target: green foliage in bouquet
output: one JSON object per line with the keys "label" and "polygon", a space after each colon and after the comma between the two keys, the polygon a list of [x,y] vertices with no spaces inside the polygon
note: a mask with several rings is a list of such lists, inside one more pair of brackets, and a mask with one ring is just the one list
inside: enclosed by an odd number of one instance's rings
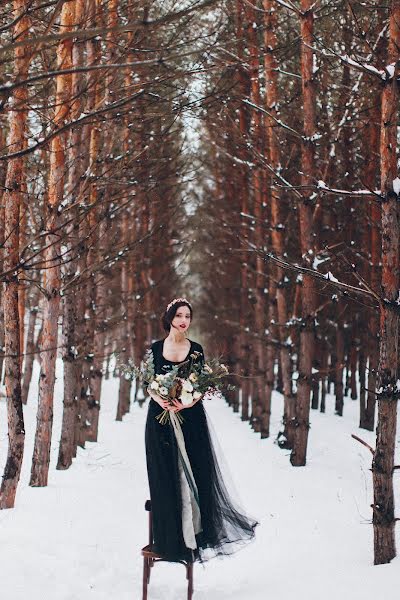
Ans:
{"label": "green foliage in bouquet", "polygon": [[[164,375],[157,375],[154,382],[149,385],[162,397],[168,400],[178,400],[184,405],[191,405],[195,402],[201,399],[204,394],[219,391],[221,392],[223,388],[230,390],[236,388],[232,384],[227,384],[222,380],[230,374],[227,367],[216,358],[209,359],[206,363],[203,362],[201,352],[194,351],[187,360],[174,367],[174,370]],[[169,411],[166,409],[156,417],[161,424],[165,424],[169,418]],[[175,416],[183,423],[183,418],[178,411]]]}
{"label": "green foliage in bouquet", "polygon": [[[130,361],[126,364],[119,365],[119,372],[125,374],[125,378],[138,379],[145,386],[151,389],[172,405],[175,399],[185,406],[191,405],[201,399],[206,393],[210,393],[224,389],[231,390],[236,388],[232,384],[226,384],[223,380],[230,375],[227,367],[216,358],[211,358],[205,364],[201,352],[193,351],[187,360],[174,366],[164,374],[155,374],[153,351],[148,349],[138,368]],[[170,411],[166,409],[156,416],[161,425],[167,423],[170,417]],[[181,424],[184,419],[180,413],[176,412],[176,416]]]}
{"label": "green foliage in bouquet", "polygon": [[194,387],[203,394],[212,391],[222,391],[222,389],[232,390],[236,387],[231,384],[225,384],[224,379],[230,375],[227,367],[216,358],[210,358],[199,370],[196,365],[189,376],[189,378],[193,383]]}
{"label": "green foliage in bouquet", "polygon": [[145,354],[144,359],[141,361],[139,366],[134,364],[131,358],[129,358],[127,363],[119,363],[120,354],[115,352],[117,367],[117,371],[118,375],[124,375],[126,379],[134,380],[139,379],[140,382],[147,385],[153,380],[155,375],[154,359],[153,354],[151,349],[148,349]]}

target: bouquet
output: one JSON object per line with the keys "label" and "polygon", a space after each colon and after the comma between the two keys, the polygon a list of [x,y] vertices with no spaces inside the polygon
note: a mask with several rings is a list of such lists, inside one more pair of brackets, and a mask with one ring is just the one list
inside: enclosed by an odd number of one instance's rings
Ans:
{"label": "bouquet", "polygon": [[[192,352],[187,360],[174,366],[167,373],[155,375],[153,353],[149,348],[139,368],[134,368],[134,372],[141,382],[154,391],[172,406],[174,400],[180,401],[182,405],[187,406],[199,400],[207,393],[220,392],[223,387],[229,390],[234,389],[233,385],[224,383],[223,379],[229,375],[228,368],[216,358],[211,359],[204,363],[201,358],[202,354],[197,351]],[[156,417],[162,425],[167,423],[170,417],[170,411],[165,409]],[[176,415],[180,423],[184,420],[178,411]]]}

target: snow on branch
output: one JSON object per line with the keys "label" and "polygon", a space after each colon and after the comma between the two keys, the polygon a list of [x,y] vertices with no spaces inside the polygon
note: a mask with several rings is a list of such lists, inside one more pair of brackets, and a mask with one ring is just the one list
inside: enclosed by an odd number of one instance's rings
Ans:
{"label": "snow on branch", "polygon": [[170,12],[152,20],[133,20],[126,24],[117,25],[112,27],[97,27],[67,31],[62,31],[58,33],[49,33],[39,36],[29,36],[21,40],[17,40],[0,46],[0,55],[5,55],[16,48],[34,45],[36,47],[43,44],[69,39],[90,39],[96,36],[105,36],[112,34],[131,32],[135,32],[139,30],[149,30],[168,24],[173,23],[196,12],[211,8],[217,4],[219,0],[205,0],[196,2],[179,10]]}
{"label": "snow on branch", "polygon": [[320,180],[317,183],[317,189],[336,194],[340,195],[355,196],[363,196],[367,195],[368,196],[375,195],[381,198],[382,196],[380,189],[376,190],[363,189],[357,190],[348,190],[330,187],[326,185],[324,181]]}
{"label": "snow on branch", "polygon": [[259,106],[256,104],[246,99],[243,99],[242,102],[247,105],[267,115],[274,120],[274,121],[285,129],[291,132],[292,134],[301,139],[304,137],[298,132],[282,121],[276,117],[264,108]]}
{"label": "snow on branch", "polygon": [[[360,70],[364,70],[371,73],[371,74],[375,75],[384,80],[386,79],[386,74],[384,70],[380,70],[373,66],[367,63],[362,63],[353,59],[349,55],[345,54],[343,55],[338,55],[342,62],[344,62]],[[394,68],[393,71],[394,74]]]}
{"label": "snow on branch", "polygon": [[[362,72],[376,77],[383,81],[387,81],[394,77],[395,71],[395,63],[388,64],[382,69],[378,69],[374,66],[366,62],[358,61],[352,58],[347,54],[340,54],[331,49],[322,48],[319,52],[325,56],[338,58],[341,62],[350,66]],[[305,44],[314,51],[316,51],[317,47]]]}
{"label": "snow on branch", "polygon": [[218,145],[215,141],[211,140],[211,145],[213,145],[218,151],[219,152],[223,154],[232,160],[235,164],[239,164],[247,167],[251,169],[255,167],[255,166],[254,162],[248,161],[241,159],[238,157],[233,155],[222,147]]}
{"label": "snow on branch", "polygon": [[[275,3],[299,15],[301,15],[302,14],[299,8],[290,0],[284,1],[286,0],[274,0]],[[257,12],[261,13],[265,13],[268,11],[256,5],[255,0],[252,2],[249,0],[244,0],[244,3],[251,7],[251,8]],[[274,10],[276,9],[271,9]]]}
{"label": "snow on branch", "polygon": [[338,279],[329,271],[328,272],[324,274],[324,277],[330,281],[340,283]]}
{"label": "snow on branch", "polygon": [[39,138],[36,143],[22,150],[3,155],[0,156],[0,161],[4,161],[27,155],[35,151],[39,148],[49,143],[53,138],[74,127],[83,125],[88,121],[98,116],[119,108],[121,108],[139,98],[144,94],[145,89],[140,89],[140,90],[129,96],[113,103],[100,108],[91,112],[85,113],[61,127],[55,129],[44,138]]}
{"label": "snow on branch", "polygon": [[243,239],[243,244],[247,246],[249,252],[255,252],[262,257],[265,261],[271,260],[283,268],[310,276],[334,287],[342,291],[346,296],[350,293],[360,296],[366,296],[375,300],[379,305],[382,301],[379,295],[375,293],[372,289],[361,281],[360,284],[365,287],[357,287],[339,280],[330,272],[327,274],[321,273],[313,268],[307,267],[300,265],[295,262],[291,262],[271,252],[258,248],[253,243]]}
{"label": "snow on branch", "polygon": [[289,0],[287,2],[283,0],[274,0],[276,3],[283,7],[288,9],[289,10],[298,14],[301,14],[301,12],[298,7],[297,7]]}

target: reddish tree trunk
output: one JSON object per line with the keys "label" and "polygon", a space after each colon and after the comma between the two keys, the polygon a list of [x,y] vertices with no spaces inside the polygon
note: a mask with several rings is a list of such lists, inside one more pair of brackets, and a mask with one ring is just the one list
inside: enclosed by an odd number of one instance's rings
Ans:
{"label": "reddish tree trunk", "polygon": [[[100,398],[95,398],[90,384],[93,369],[95,336],[96,286],[97,282],[93,268],[98,262],[98,222],[100,214],[99,207],[98,184],[100,172],[100,158],[102,154],[102,138],[100,124],[95,123],[90,129],[89,158],[89,172],[90,176],[89,201],[91,208],[89,215],[89,227],[91,232],[90,245],[87,260],[87,267],[91,275],[91,281],[87,284],[86,329],[86,344],[90,351],[85,353],[84,371],[87,384],[85,396],[87,402],[85,436],[88,441],[97,441],[100,404]],[[101,89],[103,80],[99,78],[98,74],[94,71],[88,74],[88,83],[90,92],[88,105],[91,110],[99,108],[105,99]],[[101,54],[100,41],[96,38],[92,38],[87,42],[88,65],[94,65],[100,62]],[[90,26],[101,26],[103,22],[102,5],[95,0],[89,0]]]}
{"label": "reddish tree trunk", "polygon": [[[249,420],[249,397],[250,393],[249,378],[249,355],[247,345],[248,335],[245,330],[248,323],[249,308],[248,293],[248,270],[245,257],[243,258],[240,267],[240,299],[239,320],[240,324],[239,339],[239,371],[244,378],[240,380],[241,396],[241,420]],[[248,137],[249,121],[247,111],[241,102],[239,109],[239,126],[241,141],[238,152],[242,162],[239,168],[240,172],[239,177],[240,182],[238,192],[240,196],[242,217],[241,222],[241,237],[246,241],[248,237],[249,190],[247,170],[244,163],[247,157],[247,151],[245,147],[245,141]],[[236,21],[238,56],[241,64],[244,60],[244,34],[243,19],[244,9],[242,0],[236,0]],[[244,67],[239,65],[239,86],[241,98],[248,98],[250,91],[248,76]]]}
{"label": "reddish tree trunk", "polygon": [[[269,146],[269,161],[274,172],[278,172],[281,164],[281,157],[280,142],[276,120],[280,118],[277,72],[277,63],[275,55],[278,44],[276,33],[277,25],[277,19],[276,6],[274,0],[264,0],[265,18],[265,80],[267,109],[270,115],[266,118],[266,123]],[[280,444],[288,448],[292,448],[293,427],[295,412],[295,398],[292,387],[292,368],[289,348],[282,344],[280,351],[280,361],[282,372],[284,403],[284,412],[283,419],[285,444]],[[276,186],[272,176],[271,203],[271,239],[273,251],[279,256],[283,256],[285,251],[285,217],[282,207],[282,200],[279,186]],[[279,329],[279,338],[281,342],[286,342],[288,337],[287,327],[288,315],[285,283],[287,279],[284,269],[277,267],[272,267],[272,276],[277,280],[276,295]]]}
{"label": "reddish tree trunk", "polygon": [[[19,283],[18,267],[19,259],[19,237],[20,211],[24,181],[24,159],[20,157],[10,161],[7,168],[5,189],[3,196],[3,203],[5,207],[5,219],[4,270],[10,272],[5,280],[4,293],[5,359],[5,381],[7,400],[8,430],[8,452],[0,492],[0,509],[13,508],[23,459],[25,434],[21,392],[21,359],[20,329],[18,297]],[[10,128],[7,148],[15,152],[23,149],[25,145],[27,116],[26,106],[27,90],[23,87],[16,89],[13,95],[10,116]],[[13,6],[16,22],[14,28],[14,37],[20,41],[29,38],[31,23],[27,13],[30,4],[29,0],[14,0]],[[22,46],[15,49],[15,67],[16,77],[23,80],[27,77],[31,57],[28,50]]]}
{"label": "reddish tree trunk", "polygon": [[[304,263],[308,266],[312,265],[314,243],[313,234],[313,210],[310,190],[306,188],[315,181],[315,168],[313,135],[316,131],[315,102],[316,104],[315,83],[313,77],[313,23],[314,17],[313,8],[314,0],[301,0],[301,59],[304,130],[302,144],[302,185],[306,186],[299,207],[301,250]],[[316,306],[313,279],[304,273],[302,289],[302,328],[300,334],[300,341],[295,424],[292,452],[290,459],[293,466],[302,466],[306,464],[306,459],[309,425],[310,398],[312,382],[312,371],[314,348],[315,310]]]}
{"label": "reddish tree trunk", "polygon": [[[77,356],[78,350],[76,324],[78,316],[77,309],[78,302],[77,298],[76,287],[69,287],[70,283],[76,275],[78,262],[74,254],[77,241],[75,221],[72,221],[67,227],[68,260],[63,269],[63,277],[65,288],[63,296],[62,311],[63,315],[62,324],[62,333],[63,385],[63,414],[57,466],[59,470],[67,469],[71,465],[75,451],[76,437],[76,424],[78,417],[78,397],[80,390],[80,371]],[[78,127],[71,130],[71,142],[68,155],[69,168],[66,195],[72,211],[77,212],[74,207],[76,195],[80,196],[82,191],[80,181],[83,172],[82,157],[82,129]],[[81,89],[83,78],[81,74],[77,73],[72,75],[72,96],[75,100],[71,109],[71,120],[78,119],[81,113]],[[84,0],[76,0],[75,9],[75,26],[81,29],[84,15]],[[73,43],[72,53],[73,65],[78,66],[82,65],[82,56],[83,52],[82,43]]]}
{"label": "reddish tree trunk", "polygon": [[[266,228],[264,224],[266,200],[264,196],[263,176],[259,158],[262,154],[263,147],[262,138],[262,113],[256,109],[252,111],[252,125],[251,129],[255,168],[251,170],[252,212],[255,218],[251,242],[258,248],[263,248]],[[263,374],[265,358],[265,344],[261,336],[255,336],[252,341],[253,350],[251,354],[252,358],[250,362],[252,407],[250,424],[257,433],[261,431],[261,415],[265,404],[263,378]],[[258,21],[258,16],[252,6],[248,5],[246,9],[246,16],[247,36],[250,55],[250,100],[257,106],[261,105],[259,74],[260,67],[259,44],[257,29],[254,25]],[[260,254],[256,253],[254,263],[256,274],[251,276],[253,280],[251,287],[256,300],[252,314],[256,331],[261,333],[265,328],[264,322],[265,304],[265,279],[263,275],[265,268],[265,262]]]}
{"label": "reddish tree trunk", "polygon": [[[376,342],[379,338],[379,317],[373,310],[371,312],[368,335],[369,362],[368,366],[367,393],[366,407],[360,412],[360,427],[374,431],[376,398],[375,393],[379,354],[379,347]],[[379,291],[381,275],[380,271],[381,255],[381,238],[380,234],[381,222],[381,212],[380,207],[375,198],[372,198],[370,208],[370,221],[371,225],[370,238],[371,255],[370,282],[372,290]],[[375,188],[376,175],[377,165],[376,167],[375,151],[378,155],[379,149],[379,136],[380,110],[377,104],[372,112],[369,127],[369,133],[367,175],[367,183],[371,190]]]}
{"label": "reddish tree trunk", "polygon": [[[5,188],[6,170],[6,164],[1,160],[0,169],[0,248],[4,248],[4,239],[5,215],[3,195],[3,191]],[[3,301],[4,293],[3,284],[0,287],[0,348],[4,349],[4,337],[5,333],[4,328],[4,305]],[[0,140],[1,148],[6,147],[6,130],[3,116],[0,122]],[[0,354],[0,382],[1,382],[3,370],[3,350]],[[2,250],[0,253],[0,270],[3,271],[4,263],[4,255]]]}
{"label": "reddish tree trunk", "polygon": [[[51,233],[59,225],[58,208],[63,196],[66,139],[65,134],[59,134],[51,141],[48,204],[46,218],[46,231],[51,232],[46,235],[45,262],[45,282],[44,320],[41,350],[43,354],[39,383],[39,400],[35,440],[30,482],[32,486],[47,486],[50,456],[53,415],[53,400],[58,339],[58,323],[60,299],[60,293],[59,236]],[[71,75],[61,75],[56,78],[55,108],[54,123],[56,127],[62,127],[66,120],[70,109]],[[59,42],[57,50],[57,66],[59,70],[70,69],[72,65],[72,39],[67,39]],[[74,23],[74,2],[64,3],[61,11],[60,32],[71,31]]]}
{"label": "reddish tree trunk", "polygon": [[394,189],[394,180],[398,181],[396,153],[397,141],[397,127],[399,108],[399,94],[398,87],[400,48],[400,0],[393,0],[391,4],[390,27],[390,37],[387,63],[393,65],[394,69],[393,77],[386,80],[382,94],[382,113],[380,146],[381,166],[382,216],[382,290],[384,299],[381,304],[380,323],[380,351],[378,373],[378,417],[376,446],[372,465],[374,494],[373,511],[374,543],[374,564],[389,563],[396,556],[393,476],[396,436],[398,385],[398,349],[399,327],[398,298],[400,284],[399,269],[399,194]]}
{"label": "reddish tree trunk", "polygon": [[[261,438],[265,438],[269,437],[270,433],[271,401],[274,384],[275,350],[273,344],[267,344],[266,353],[265,392],[263,406],[263,411],[261,417]],[[274,278],[270,277],[268,291],[268,316],[267,321],[269,324],[269,332],[267,335],[274,337],[275,332],[272,323],[276,322],[277,318],[276,304],[270,299],[276,297],[276,293],[275,289],[276,285]]]}

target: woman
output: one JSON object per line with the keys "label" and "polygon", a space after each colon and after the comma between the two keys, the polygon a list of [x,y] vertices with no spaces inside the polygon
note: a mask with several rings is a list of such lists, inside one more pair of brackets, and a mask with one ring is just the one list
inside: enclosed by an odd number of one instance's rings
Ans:
{"label": "woman", "polygon": [[[148,388],[151,397],[147,416],[145,436],[147,467],[152,508],[154,542],[153,550],[169,561],[188,560],[198,560],[202,562],[216,555],[230,554],[242,543],[253,538],[257,522],[244,515],[233,503],[224,483],[211,438],[202,398],[184,406],[177,400],[172,407],[153,390]],[[184,298],[177,298],[169,303],[162,319],[163,327],[168,333],[167,337],[154,342],[151,347],[153,353],[155,374],[164,373],[186,360],[194,350],[199,352],[204,363],[204,354],[202,346],[186,337],[193,315],[192,305]],[[182,429],[186,453],[195,483],[199,514],[195,514],[186,491],[187,485],[181,462],[182,453],[170,421],[162,426],[155,417],[165,409],[175,412],[183,411]]]}

